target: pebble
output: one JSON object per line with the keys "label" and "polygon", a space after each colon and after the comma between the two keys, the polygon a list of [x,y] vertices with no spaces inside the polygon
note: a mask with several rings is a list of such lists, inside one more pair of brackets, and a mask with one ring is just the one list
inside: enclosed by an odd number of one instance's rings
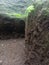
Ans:
{"label": "pebble", "polygon": [[0,60],[0,65],[2,65],[2,60]]}

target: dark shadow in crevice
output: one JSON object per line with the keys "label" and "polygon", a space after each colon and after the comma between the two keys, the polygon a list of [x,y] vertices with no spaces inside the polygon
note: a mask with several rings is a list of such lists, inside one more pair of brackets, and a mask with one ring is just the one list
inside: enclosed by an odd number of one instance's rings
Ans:
{"label": "dark shadow in crevice", "polygon": [[17,18],[12,18],[4,16],[0,16],[0,39],[5,39],[18,38],[24,38],[25,36],[25,21],[23,19]]}

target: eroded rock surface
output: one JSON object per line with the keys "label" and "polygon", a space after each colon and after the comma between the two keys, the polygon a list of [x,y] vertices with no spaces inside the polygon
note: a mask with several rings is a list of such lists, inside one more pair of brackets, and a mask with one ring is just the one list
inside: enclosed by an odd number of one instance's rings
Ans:
{"label": "eroded rock surface", "polygon": [[[27,28],[26,28],[26,50],[28,50],[26,51],[27,59],[25,65],[49,65],[49,16],[41,15],[39,18],[38,15],[37,16],[35,16],[35,18],[33,18],[32,14],[29,15],[29,17],[28,17],[28,21],[27,21]],[[27,52],[27,51],[29,51]],[[39,14],[39,13],[38,14]]]}

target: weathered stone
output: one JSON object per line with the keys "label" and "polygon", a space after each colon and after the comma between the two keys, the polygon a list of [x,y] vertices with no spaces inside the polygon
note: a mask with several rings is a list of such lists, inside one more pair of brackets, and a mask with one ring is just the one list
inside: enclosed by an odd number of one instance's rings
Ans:
{"label": "weathered stone", "polygon": [[[26,55],[27,58],[25,64],[26,65],[49,65],[49,16],[41,15],[39,18],[38,15],[34,18],[33,19],[33,15],[31,12],[30,15],[29,14],[28,19],[26,23],[26,36],[25,34],[26,38],[26,43],[25,41],[26,47],[26,51],[27,49],[26,53],[27,57]],[[38,14],[39,14],[39,13],[38,12]]]}

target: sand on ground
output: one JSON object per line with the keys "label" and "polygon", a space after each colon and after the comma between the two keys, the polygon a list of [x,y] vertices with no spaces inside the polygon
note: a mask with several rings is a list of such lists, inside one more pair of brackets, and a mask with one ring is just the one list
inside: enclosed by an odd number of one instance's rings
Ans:
{"label": "sand on ground", "polygon": [[24,46],[25,40],[20,38],[21,39],[14,39],[4,40],[0,40],[0,65],[24,65],[25,59],[25,44]]}

